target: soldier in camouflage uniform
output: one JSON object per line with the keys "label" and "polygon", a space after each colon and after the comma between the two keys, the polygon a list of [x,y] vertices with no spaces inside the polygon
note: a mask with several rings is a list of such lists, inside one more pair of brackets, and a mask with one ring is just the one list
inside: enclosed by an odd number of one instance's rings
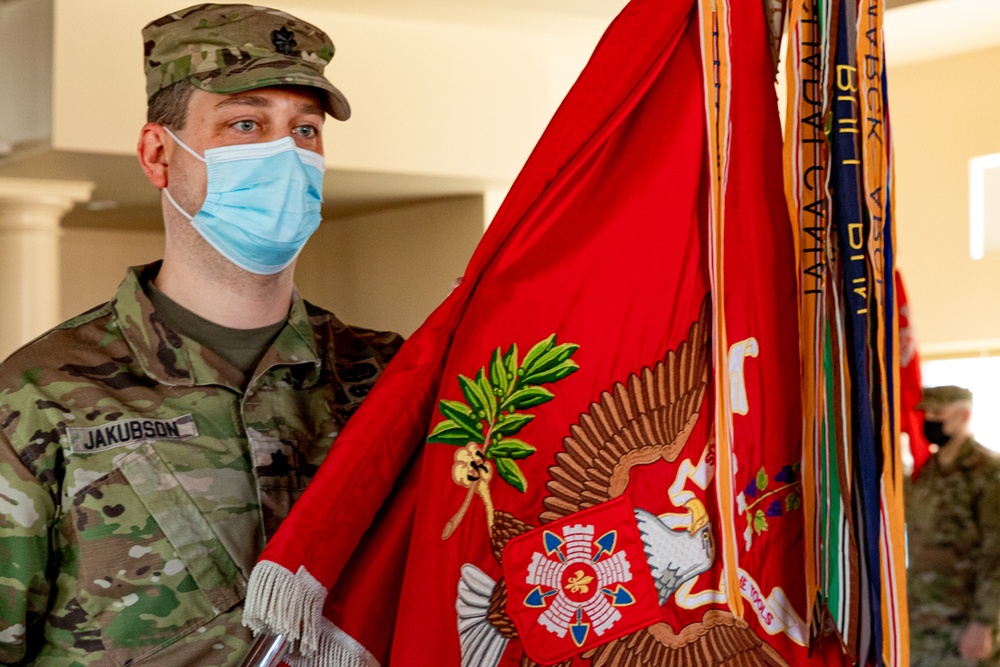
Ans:
{"label": "soldier in camouflage uniform", "polygon": [[[310,481],[350,415],[355,411],[401,342],[397,335],[350,327],[298,297],[291,280],[294,263],[274,275],[253,276],[223,259],[164,203],[168,239],[163,262],[131,269],[111,301],[58,327],[25,346],[0,365],[0,664],[54,667],[148,665],[171,667],[239,665],[252,639],[240,622],[247,578],[263,546]],[[321,152],[315,125],[322,125],[324,111],[342,120],[350,113],[345,99],[321,74],[334,49],[323,32],[284,13],[241,5],[201,5],[166,16],[144,29],[151,110],[162,91],[185,86],[182,110],[209,105],[236,114],[234,122],[211,127],[204,142],[205,116],[182,116],[173,129],[201,150],[232,143],[230,131],[247,132],[244,144],[291,135],[298,146]],[[139,158],[155,186],[197,181],[198,161],[183,161],[157,122],[144,127]],[[249,110],[239,97],[246,90],[255,95]]]}
{"label": "soldier in camouflage uniform", "polygon": [[920,407],[925,411],[925,434],[939,448],[920,471],[917,480],[906,487],[906,513],[908,536],[908,593],[912,664],[923,667],[1000,666],[1000,645],[996,637],[1000,618],[1000,458],[974,441],[969,428],[972,393],[963,388],[948,386],[925,389]]}

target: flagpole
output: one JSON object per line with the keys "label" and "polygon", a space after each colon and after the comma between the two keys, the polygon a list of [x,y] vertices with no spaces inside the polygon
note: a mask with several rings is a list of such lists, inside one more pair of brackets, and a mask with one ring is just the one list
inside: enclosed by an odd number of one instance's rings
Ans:
{"label": "flagpole", "polygon": [[247,656],[240,667],[276,667],[280,664],[282,659],[288,652],[289,646],[284,636],[267,633],[263,633],[256,638]]}

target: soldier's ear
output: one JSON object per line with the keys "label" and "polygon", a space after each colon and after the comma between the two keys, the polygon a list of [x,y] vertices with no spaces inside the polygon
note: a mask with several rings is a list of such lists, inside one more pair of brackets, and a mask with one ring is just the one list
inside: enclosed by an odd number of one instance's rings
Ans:
{"label": "soldier's ear", "polygon": [[963,406],[960,411],[961,416],[963,422],[968,422],[971,418],[971,408],[967,406]]}
{"label": "soldier's ear", "polygon": [[168,174],[169,160],[165,129],[161,124],[149,122],[144,125],[140,133],[137,148],[137,153],[141,167],[152,185],[160,190],[168,186]]}

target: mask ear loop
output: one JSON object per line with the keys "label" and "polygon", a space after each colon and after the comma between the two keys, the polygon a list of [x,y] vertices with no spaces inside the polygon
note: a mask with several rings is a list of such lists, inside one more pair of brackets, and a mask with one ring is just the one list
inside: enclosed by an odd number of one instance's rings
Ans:
{"label": "mask ear loop", "polygon": [[163,191],[166,196],[168,200],[178,212],[188,220],[193,222],[193,216],[188,213],[182,208],[179,205],[174,199],[167,188],[163,188]]}
{"label": "mask ear loop", "polygon": [[181,140],[167,126],[163,126],[165,131],[175,140],[175,142],[197,159],[205,164],[206,159],[200,155],[191,148]]}
{"label": "mask ear loop", "polygon": [[[175,142],[194,157],[204,163],[206,162],[205,158],[200,155],[178,138],[167,126],[163,126],[165,130]],[[190,221],[193,221],[193,216],[188,213],[182,208],[179,205],[172,196],[168,188],[162,188],[168,200],[178,212]]]}

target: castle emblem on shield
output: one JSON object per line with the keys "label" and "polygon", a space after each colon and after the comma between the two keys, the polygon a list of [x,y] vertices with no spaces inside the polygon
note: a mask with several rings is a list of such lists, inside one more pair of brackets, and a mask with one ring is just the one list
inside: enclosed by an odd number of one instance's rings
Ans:
{"label": "castle emblem on shield", "polygon": [[540,664],[555,664],[593,647],[660,621],[658,596],[645,554],[642,539],[631,505],[624,496],[576,513],[572,516],[511,538],[504,549],[502,563],[507,583],[507,610],[528,655]]}
{"label": "castle emblem on shield", "polygon": [[549,530],[542,531],[542,550],[535,552],[529,565],[526,583],[534,586],[523,601],[526,607],[544,609],[538,618],[538,623],[561,638],[569,634],[576,646],[583,646],[591,631],[600,637],[623,616],[618,608],[634,604],[635,598],[625,585],[633,579],[630,564],[624,551],[616,551],[618,536],[617,530],[608,531],[596,539],[594,525],[576,525],[562,527],[562,537]]}

